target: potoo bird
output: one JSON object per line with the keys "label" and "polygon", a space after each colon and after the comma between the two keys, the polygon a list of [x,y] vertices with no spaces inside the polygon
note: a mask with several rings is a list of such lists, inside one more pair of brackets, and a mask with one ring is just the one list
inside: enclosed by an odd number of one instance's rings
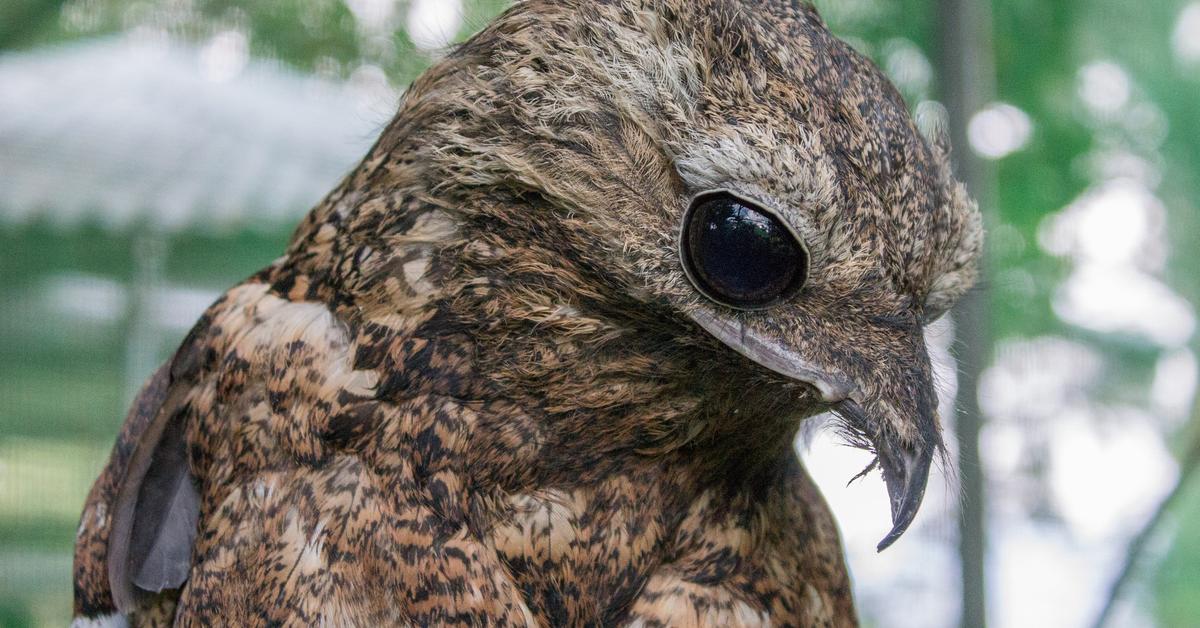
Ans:
{"label": "potoo bird", "polygon": [[912,522],[942,440],[923,329],[972,285],[982,237],[979,213],[949,169],[946,143],[920,135],[897,92],[874,65],[830,34],[813,8],[793,0],[530,0],[513,7],[418,78],[367,158],[300,224],[284,255],[214,303],[140,394],[81,516],[75,566],[75,610],[80,622],[199,625],[849,626],[857,622],[836,524],[792,446],[804,419],[833,410],[850,442],[873,452],[891,498],[892,527],[879,546],[894,542]]}

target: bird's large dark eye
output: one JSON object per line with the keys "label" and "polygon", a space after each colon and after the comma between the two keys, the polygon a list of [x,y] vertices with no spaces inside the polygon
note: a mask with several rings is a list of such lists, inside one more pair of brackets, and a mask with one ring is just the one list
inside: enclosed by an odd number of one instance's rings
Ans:
{"label": "bird's large dark eye", "polygon": [[803,284],[807,274],[807,253],[795,235],[775,216],[746,201],[724,191],[697,196],[685,217],[681,235],[681,253],[688,276],[700,291],[712,300],[734,307],[746,309],[766,307],[795,293]]}

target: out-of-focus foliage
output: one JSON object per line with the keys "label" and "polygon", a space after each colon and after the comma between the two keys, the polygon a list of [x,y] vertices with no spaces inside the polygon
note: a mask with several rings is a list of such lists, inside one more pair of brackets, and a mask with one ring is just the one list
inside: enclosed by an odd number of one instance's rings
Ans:
{"label": "out-of-focus foliage", "polygon": [[367,0],[269,0],[259,3],[232,0],[14,0],[0,10],[0,29],[0,48],[26,48],[32,45],[139,29],[158,31],[173,37],[201,41],[230,32],[244,37],[251,55],[280,60],[299,69],[331,77],[348,77],[363,65],[381,69],[397,85],[404,85],[428,65],[430,59],[412,41],[408,22],[422,18],[411,14],[418,10],[454,13],[458,31],[444,34],[450,43],[482,27],[509,4],[506,0],[448,0],[441,3]]}
{"label": "out-of-focus foliage", "polygon": [[[1125,0],[992,1],[995,103],[971,118],[972,149],[993,159],[998,183],[987,283],[992,301],[997,363],[985,373],[981,400],[988,416],[982,446],[990,493],[992,617],[1000,624],[1074,625],[1089,618],[1128,538],[1173,478],[1172,446],[1184,426],[1196,387],[1193,303],[1200,299],[1200,212],[1200,29],[1200,3],[1183,0],[1138,3]],[[79,501],[104,458],[127,401],[127,311],[138,279],[138,236],[87,225],[66,230],[40,223],[0,228],[0,509],[16,503],[20,512],[0,512],[0,625],[63,624],[69,617],[69,552]],[[131,31],[267,59],[332,80],[367,81],[402,89],[442,51],[442,44],[476,31],[509,3],[505,0],[7,0],[0,4],[0,53]],[[830,27],[880,64],[915,109],[938,96],[938,3],[933,0],[816,0]],[[161,281],[204,295],[216,293],[276,257],[289,234],[279,233],[176,234],[167,239]],[[1175,540],[1139,595],[1135,616],[1152,618],[1162,626],[1187,625],[1200,615],[1200,492],[1193,489],[1178,511]],[[948,618],[913,617],[906,604],[888,607],[869,591],[862,597],[866,621],[891,626],[945,624]],[[187,329],[166,324],[152,350],[164,357]],[[91,319],[62,315],[61,298],[92,299]],[[908,586],[955,586],[952,574],[903,580]],[[430,31],[430,19],[455,32]]]}

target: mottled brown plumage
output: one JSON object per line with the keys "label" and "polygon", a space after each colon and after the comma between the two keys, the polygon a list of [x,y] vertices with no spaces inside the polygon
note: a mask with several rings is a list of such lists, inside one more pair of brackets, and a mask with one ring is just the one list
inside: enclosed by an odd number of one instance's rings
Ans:
{"label": "mottled brown plumage", "polygon": [[[874,66],[830,35],[810,6],[783,0],[531,0],[519,4],[420,78],[369,156],[299,227],[285,255],[214,303],[139,399],[83,512],[76,554],[76,613],[82,618],[185,624],[844,626],[857,623],[836,525],[791,447],[803,418],[834,408],[854,442],[878,452],[900,534],[919,503],[929,459],[941,444],[922,325],[945,310],[972,283],[981,237],[978,214],[950,173],[943,145],[922,140],[895,91]],[[766,310],[739,311],[706,300],[684,274],[678,248],[682,217],[695,194],[723,188],[768,207],[802,238],[810,256],[808,279],[801,292]]]}

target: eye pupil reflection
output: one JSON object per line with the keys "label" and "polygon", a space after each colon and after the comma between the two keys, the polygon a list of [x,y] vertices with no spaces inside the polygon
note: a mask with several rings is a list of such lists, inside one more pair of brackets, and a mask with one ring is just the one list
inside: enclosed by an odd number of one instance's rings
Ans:
{"label": "eye pupil reflection", "polygon": [[801,287],[807,272],[807,259],[803,248],[793,235],[777,218],[745,201],[726,193],[700,196],[688,212],[682,235],[682,250],[689,275],[703,294],[716,301],[740,308],[765,307],[793,293]]}

